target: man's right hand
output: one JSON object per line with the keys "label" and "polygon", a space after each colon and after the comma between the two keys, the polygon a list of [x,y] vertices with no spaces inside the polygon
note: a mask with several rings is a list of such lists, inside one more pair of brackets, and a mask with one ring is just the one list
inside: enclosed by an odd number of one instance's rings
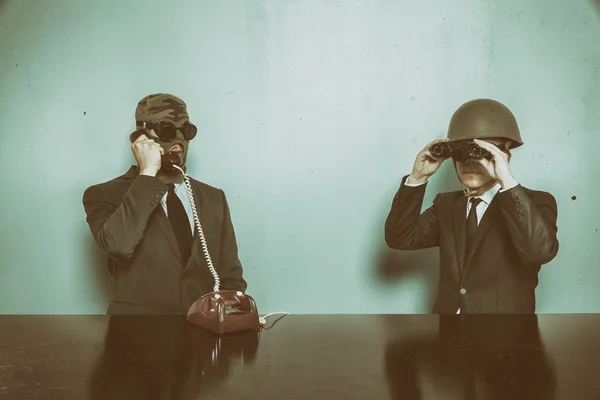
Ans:
{"label": "man's right hand", "polygon": [[431,154],[429,150],[434,144],[446,142],[449,140],[447,139],[438,139],[426,145],[418,154],[414,163],[412,172],[407,179],[407,183],[416,184],[424,183],[432,175],[438,170],[445,158],[436,159]]}
{"label": "man's right hand", "polygon": [[164,153],[163,148],[157,143],[146,135],[142,133],[132,144],[132,151],[139,167],[140,175],[156,176],[161,167],[161,158]]}

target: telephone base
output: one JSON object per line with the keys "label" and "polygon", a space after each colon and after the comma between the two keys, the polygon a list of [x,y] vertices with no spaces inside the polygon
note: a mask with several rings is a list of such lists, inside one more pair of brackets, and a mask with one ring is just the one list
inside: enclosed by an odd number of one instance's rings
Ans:
{"label": "telephone base", "polygon": [[197,300],[190,308],[187,315],[187,321],[196,326],[217,334],[249,330],[254,330],[259,331],[261,327],[257,308],[254,299],[248,295],[238,291],[218,291],[206,294]]}

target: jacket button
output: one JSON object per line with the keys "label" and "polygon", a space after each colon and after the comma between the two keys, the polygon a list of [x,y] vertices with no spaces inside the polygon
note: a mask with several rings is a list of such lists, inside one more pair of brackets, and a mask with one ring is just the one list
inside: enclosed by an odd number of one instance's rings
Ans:
{"label": "jacket button", "polygon": [[460,293],[464,295],[465,293],[466,295],[467,290],[465,288],[461,288],[460,291]]}

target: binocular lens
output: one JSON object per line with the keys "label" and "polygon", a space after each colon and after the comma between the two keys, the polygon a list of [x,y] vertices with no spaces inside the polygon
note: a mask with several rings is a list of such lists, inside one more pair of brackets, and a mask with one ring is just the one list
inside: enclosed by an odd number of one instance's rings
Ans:
{"label": "binocular lens", "polygon": [[432,157],[437,158],[452,158],[456,161],[463,162],[469,159],[480,159],[490,157],[490,153],[473,142],[452,142],[448,143],[440,143],[432,145],[429,150]]}
{"label": "binocular lens", "polygon": [[470,146],[468,149],[468,153],[470,158],[475,159],[480,159],[484,157],[487,152],[483,149],[477,146]]}
{"label": "binocular lens", "polygon": [[435,144],[430,148],[430,152],[431,154],[434,158],[438,158],[442,157],[444,153],[443,148],[440,144]]}

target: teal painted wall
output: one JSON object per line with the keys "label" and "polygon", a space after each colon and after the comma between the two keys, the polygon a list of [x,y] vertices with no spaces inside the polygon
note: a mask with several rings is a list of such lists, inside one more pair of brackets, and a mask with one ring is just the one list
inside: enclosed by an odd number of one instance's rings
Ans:
{"label": "teal painted wall", "polygon": [[[600,14],[590,1],[379,1],[172,1],[45,2],[0,0],[0,165],[2,172],[0,226],[0,313],[105,313],[110,289],[108,275],[92,241],[80,200],[85,187],[120,176],[133,161],[127,137],[134,127],[133,113],[137,101],[151,92],[171,92],[185,99],[201,131],[189,150],[190,175],[225,190],[229,200],[247,281],[262,313],[283,310],[293,313],[417,313],[430,311],[437,282],[437,250],[408,253],[386,249],[383,239],[383,224],[401,177],[409,172],[416,154],[427,142],[443,136],[453,110],[476,96],[496,98],[511,108],[520,123],[525,145],[514,152],[513,173],[524,186],[552,192],[558,200],[560,253],[554,261],[543,267],[537,292],[539,312],[599,312],[600,246],[597,173],[600,168]],[[445,165],[431,180],[424,204],[428,207],[437,191],[459,188],[451,165]]]}

